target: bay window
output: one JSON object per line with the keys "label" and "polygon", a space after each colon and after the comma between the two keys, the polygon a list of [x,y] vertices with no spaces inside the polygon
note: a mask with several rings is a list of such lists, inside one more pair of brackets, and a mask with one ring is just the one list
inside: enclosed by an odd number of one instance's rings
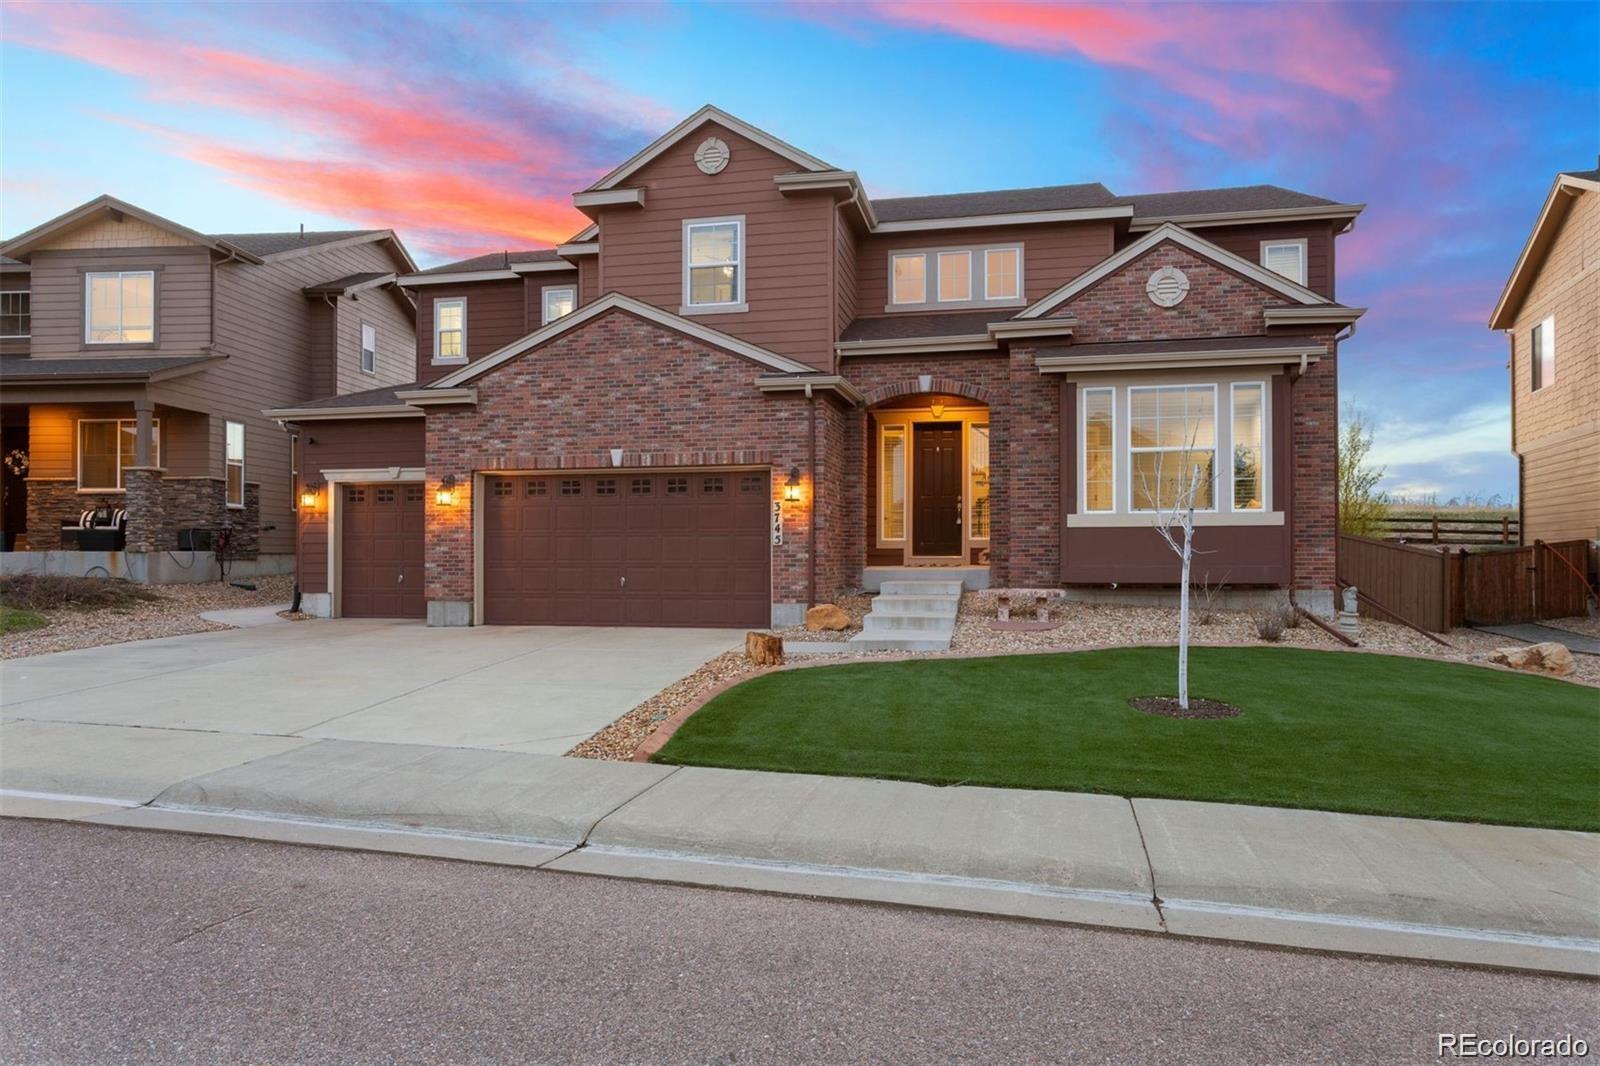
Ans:
{"label": "bay window", "polygon": [[[84,419],[77,422],[77,488],[83,492],[115,492],[124,489],[124,471],[134,466],[136,461],[137,423],[135,419]],[[151,464],[160,466],[160,420],[155,418],[152,422]]]}
{"label": "bay window", "polygon": [[1231,386],[1233,474],[1233,511],[1259,511],[1263,509],[1263,465],[1265,441],[1264,402],[1264,385],[1260,382],[1235,382]]}
{"label": "bay window", "polygon": [[1114,409],[1114,390],[1110,388],[1088,388],[1083,391],[1082,464],[1084,492],[1084,510],[1088,512],[1110,512],[1115,510]]}
{"label": "bay window", "polygon": [[154,271],[134,271],[92,272],[85,274],[85,342],[94,344],[139,343],[153,343],[155,339],[154,306]]}
{"label": "bay window", "polygon": [[1195,473],[1201,481],[1193,501],[1196,510],[1214,510],[1216,424],[1215,419],[1216,389],[1213,385],[1136,386],[1128,389],[1129,433],[1130,510],[1138,512],[1172,508]]}
{"label": "bay window", "polygon": [[684,224],[684,305],[689,308],[720,308],[726,310],[742,310],[745,296],[743,267],[744,263],[743,217],[732,217],[720,219],[687,220]]}

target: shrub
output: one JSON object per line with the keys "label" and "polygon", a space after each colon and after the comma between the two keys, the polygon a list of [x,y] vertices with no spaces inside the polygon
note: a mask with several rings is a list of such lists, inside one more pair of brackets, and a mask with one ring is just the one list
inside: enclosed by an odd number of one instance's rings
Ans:
{"label": "shrub", "polygon": [[1252,618],[1258,635],[1263,641],[1275,643],[1281,639],[1285,631],[1298,625],[1299,621],[1297,614],[1291,609],[1277,608],[1252,612]]}
{"label": "shrub", "polygon": [[35,611],[66,608],[89,609],[130,606],[138,603],[160,599],[159,595],[147,587],[124,580],[35,574],[17,574],[0,578],[0,605],[20,610]]}
{"label": "shrub", "polygon": [[1338,508],[1338,528],[1345,534],[1367,537],[1379,537],[1383,534],[1380,522],[1388,513],[1388,499],[1378,488],[1385,474],[1385,468],[1369,466],[1366,460],[1373,446],[1373,431],[1358,413],[1347,413],[1340,437],[1337,456]]}

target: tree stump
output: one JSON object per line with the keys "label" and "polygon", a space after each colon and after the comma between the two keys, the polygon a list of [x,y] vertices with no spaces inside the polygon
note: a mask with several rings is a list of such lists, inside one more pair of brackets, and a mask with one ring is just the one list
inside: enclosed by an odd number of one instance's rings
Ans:
{"label": "tree stump", "polygon": [[770,633],[750,632],[746,635],[745,654],[748,661],[755,665],[780,665],[784,662],[783,641],[781,637]]}

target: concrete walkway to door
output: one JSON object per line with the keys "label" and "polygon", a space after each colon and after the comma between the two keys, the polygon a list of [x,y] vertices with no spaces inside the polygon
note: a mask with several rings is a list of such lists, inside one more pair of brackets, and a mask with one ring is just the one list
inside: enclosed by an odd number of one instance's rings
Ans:
{"label": "concrete walkway to door", "polygon": [[742,643],[742,630],[566,627],[493,627],[432,630],[417,622],[338,620],[299,622],[108,646],[7,661],[0,670],[0,716],[6,720],[110,725],[248,735],[354,740],[559,754],[707,660]]}

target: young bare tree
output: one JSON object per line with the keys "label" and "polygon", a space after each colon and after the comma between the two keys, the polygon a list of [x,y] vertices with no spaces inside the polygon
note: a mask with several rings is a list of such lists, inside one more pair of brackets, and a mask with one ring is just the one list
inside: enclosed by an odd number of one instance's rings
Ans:
{"label": "young bare tree", "polygon": [[1340,435],[1337,458],[1338,523],[1339,531],[1354,536],[1371,537],[1381,535],[1379,521],[1388,514],[1388,497],[1378,489],[1387,468],[1368,466],[1367,459],[1373,445],[1373,430],[1359,411],[1348,409]]}
{"label": "young bare tree", "polygon": [[[1188,661],[1190,626],[1190,597],[1192,562],[1196,552],[1193,545],[1195,510],[1204,490],[1209,490],[1212,476],[1196,462],[1189,462],[1187,470],[1181,470],[1170,483],[1158,473],[1158,482],[1162,482],[1161,490],[1149,493],[1156,504],[1155,530],[1180,560],[1180,612],[1178,646],[1178,703],[1186,712],[1190,706],[1188,690]],[[1194,455],[1192,450],[1185,455]]]}

